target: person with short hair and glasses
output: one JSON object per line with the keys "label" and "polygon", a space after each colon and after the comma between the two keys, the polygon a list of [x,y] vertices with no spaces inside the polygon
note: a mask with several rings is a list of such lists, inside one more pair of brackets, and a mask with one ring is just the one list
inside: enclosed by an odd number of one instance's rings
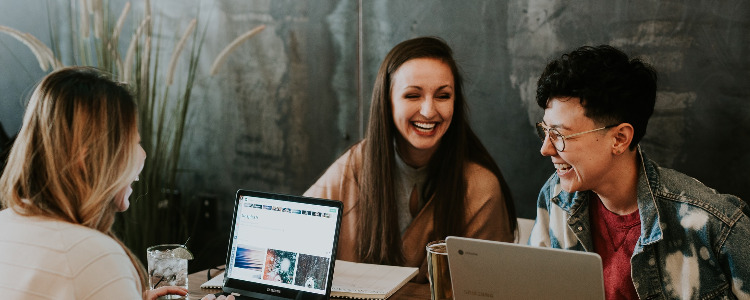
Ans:
{"label": "person with short hair and glasses", "polygon": [[530,245],[599,253],[603,264],[606,299],[750,299],[750,207],[738,197],[719,193],[695,179],[674,170],[660,167],[645,154],[638,145],[645,133],[648,120],[653,112],[656,98],[657,72],[639,59],[629,59],[626,54],[610,46],[581,47],[550,62],[538,80],[537,103],[544,111],[543,121],[536,124],[537,133],[542,141],[541,154],[550,158],[556,170],[543,186],[537,200],[537,216],[529,241]]}

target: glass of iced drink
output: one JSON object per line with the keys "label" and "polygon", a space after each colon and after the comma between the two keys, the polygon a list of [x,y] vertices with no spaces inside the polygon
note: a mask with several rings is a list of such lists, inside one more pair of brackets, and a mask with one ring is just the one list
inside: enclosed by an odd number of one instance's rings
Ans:
{"label": "glass of iced drink", "polygon": [[[188,288],[188,260],[193,259],[192,254],[184,245],[174,244],[164,244],[150,247],[147,250],[149,284],[151,289],[155,289],[164,286],[176,286]],[[186,299],[186,297],[175,295],[166,295],[158,299]]]}

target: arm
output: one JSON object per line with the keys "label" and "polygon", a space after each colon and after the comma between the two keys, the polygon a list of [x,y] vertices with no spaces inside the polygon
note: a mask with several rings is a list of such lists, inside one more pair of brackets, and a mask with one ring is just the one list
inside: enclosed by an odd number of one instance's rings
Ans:
{"label": "arm", "polygon": [[467,187],[467,193],[465,207],[466,214],[465,235],[466,237],[507,242],[513,242],[515,238],[514,233],[510,229],[508,215],[498,179],[487,169],[476,164],[471,163],[466,169]]}
{"label": "arm", "polygon": [[120,246],[104,235],[92,237],[75,246],[68,254],[68,259],[74,268],[79,268],[74,279],[77,299],[136,299],[153,300],[166,295],[178,295],[185,296],[189,292],[185,288],[173,286],[165,286],[152,290],[148,289],[141,294],[141,288],[136,270],[127,256]]}
{"label": "arm", "polygon": [[359,191],[356,169],[361,162],[361,156],[358,149],[361,149],[361,143],[354,146],[334,162],[326,171],[304,194],[304,196],[341,201],[343,202],[343,207],[340,232],[337,250],[337,259],[352,261],[358,261],[359,259],[355,251],[356,246],[357,228],[357,222],[356,203]]}
{"label": "arm", "polygon": [[745,208],[745,212],[739,219],[732,228],[724,244],[722,252],[722,266],[727,277],[731,278],[732,292],[740,299],[750,299],[750,252],[748,249],[748,240],[750,240],[750,215]]}

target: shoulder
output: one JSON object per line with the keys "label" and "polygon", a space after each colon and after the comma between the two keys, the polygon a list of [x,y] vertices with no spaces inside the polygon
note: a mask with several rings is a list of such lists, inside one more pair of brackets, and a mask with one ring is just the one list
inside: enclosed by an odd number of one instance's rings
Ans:
{"label": "shoulder", "polygon": [[[83,299],[101,289],[110,291],[114,290],[123,295],[139,295],[139,280],[135,268],[121,246],[113,239],[101,232],[84,226],[59,220],[35,216],[21,216],[5,210],[0,213],[0,225],[3,229],[0,233],[0,253],[4,254],[0,261],[3,269],[17,270],[24,273],[24,277],[11,280],[20,286],[26,286],[27,291],[61,295],[71,295],[75,299]],[[44,282],[44,292],[30,282]],[[121,286],[121,288],[109,288],[114,286]]]}
{"label": "shoulder", "polygon": [[327,169],[326,174],[332,172],[338,171],[339,172],[343,172],[348,169],[360,169],[364,149],[364,141],[360,141],[352,146],[331,164],[331,166]]}
{"label": "shoulder", "polygon": [[654,192],[656,196],[672,204],[682,207],[683,213],[686,210],[694,211],[686,207],[697,208],[727,224],[733,223],[737,215],[743,215],[747,216],[749,210],[747,204],[741,199],[733,195],[720,193],[694,178],[675,170],[658,166],[652,162],[656,174],[649,177],[658,178],[658,183]]}
{"label": "shoulder", "polygon": [[363,141],[354,145],[332,163],[326,170],[304,194],[305,196],[337,200],[341,200],[348,197],[347,195],[352,194],[352,191],[356,190],[357,182],[357,174],[361,168],[363,151]]}
{"label": "shoulder", "polygon": [[725,198],[734,196],[726,194],[720,194],[714,189],[707,186],[697,179],[675,170],[657,166],[656,169],[659,175],[659,192],[670,195],[680,195],[691,198],[700,199],[707,199],[719,197]]}
{"label": "shoulder", "polygon": [[353,145],[343,154],[341,156],[336,162],[337,163],[343,164],[351,167],[358,168],[361,166],[364,153],[365,141],[363,140]]}
{"label": "shoulder", "polygon": [[42,216],[27,216],[18,214],[11,209],[7,209],[0,212],[0,225],[3,229],[2,239],[21,243],[33,247],[39,247],[57,253],[66,253],[79,244],[107,243],[109,239],[112,243],[116,243],[99,231],[77,224]]}
{"label": "shoulder", "polygon": [[75,276],[94,263],[99,263],[103,262],[121,264],[127,266],[131,266],[130,260],[122,247],[113,239],[100,231],[77,224],[56,220],[44,219],[46,220],[37,221],[36,225],[46,229],[38,230],[35,233],[40,235],[33,239],[41,247],[45,247],[49,249],[55,249],[55,252],[60,255],[60,259],[64,259],[69,266],[70,275]]}

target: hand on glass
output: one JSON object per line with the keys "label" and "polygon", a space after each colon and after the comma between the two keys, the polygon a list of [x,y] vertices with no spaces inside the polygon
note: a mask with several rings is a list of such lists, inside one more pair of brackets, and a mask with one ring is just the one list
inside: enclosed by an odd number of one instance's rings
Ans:
{"label": "hand on glass", "polygon": [[164,286],[151,290],[149,290],[143,293],[143,300],[154,300],[161,296],[170,295],[179,295],[184,296],[188,294],[188,290],[184,288],[175,286]]}

